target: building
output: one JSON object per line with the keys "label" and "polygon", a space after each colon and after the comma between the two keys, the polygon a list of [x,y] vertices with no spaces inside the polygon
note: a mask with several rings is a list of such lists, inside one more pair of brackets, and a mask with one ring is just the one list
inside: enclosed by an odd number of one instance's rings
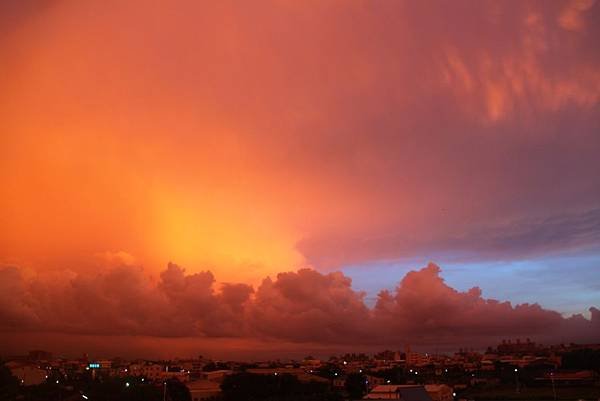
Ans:
{"label": "building", "polygon": [[201,377],[202,371],[203,373],[203,368],[205,364],[203,360],[199,359],[200,360],[195,360],[191,362],[191,364],[190,373],[191,377],[197,378]]}
{"label": "building", "polygon": [[421,354],[416,352],[412,352],[410,346],[407,345],[405,349],[405,361],[407,366],[423,366],[432,363],[431,357],[427,354]]}
{"label": "building", "polygon": [[46,380],[48,376],[46,370],[40,368],[36,365],[25,364],[7,363],[6,365],[10,370],[12,375],[18,378],[20,384],[25,386],[34,385],[38,385],[42,383]]}
{"label": "building", "polygon": [[499,354],[530,354],[535,353],[538,349],[536,343],[527,338],[525,342],[521,342],[519,338],[515,342],[503,340],[502,343],[497,346],[497,350]]}
{"label": "building", "polygon": [[305,369],[299,368],[256,368],[252,369],[247,369],[246,372],[251,374],[270,375],[282,375],[286,374],[294,376],[300,381],[305,382],[317,381],[327,383],[331,382],[328,379],[308,373],[307,373]]}
{"label": "building", "polygon": [[379,385],[372,389],[363,399],[386,400],[420,401],[433,401],[431,397],[426,391],[424,386],[418,385]]}
{"label": "building", "polygon": [[425,389],[433,401],[452,401],[454,397],[453,396],[453,389],[449,386],[445,384],[426,384]]}
{"label": "building", "polygon": [[199,375],[202,380],[206,380],[214,382],[221,383],[223,380],[225,376],[230,375],[234,372],[231,370],[216,370],[214,371],[209,371],[203,372]]}
{"label": "building", "polygon": [[191,397],[192,401],[199,401],[211,398],[212,397],[218,396],[221,392],[220,384],[218,382],[209,380],[198,380],[187,383],[186,386],[190,392]]}
{"label": "building", "polygon": [[587,370],[573,372],[569,371],[563,372],[550,372],[542,376],[535,379],[536,383],[548,385],[565,386],[593,386],[597,379],[597,374],[593,371]]}
{"label": "building", "polygon": [[318,368],[323,365],[322,364],[321,360],[310,357],[311,358],[305,358],[301,363],[302,366],[305,367],[312,369]]}
{"label": "building", "polygon": [[135,376],[144,377],[152,381],[156,381],[163,378],[163,374],[164,368],[162,365],[150,363],[151,364],[131,364],[128,369],[131,376]]}
{"label": "building", "polygon": [[366,374],[367,388],[371,389],[379,385],[385,384],[385,380],[384,378],[370,375]]}
{"label": "building", "polygon": [[99,369],[105,371],[109,371],[112,367],[112,361],[110,360],[98,360],[89,363],[88,366],[91,369]]}
{"label": "building", "polygon": [[161,380],[176,379],[183,383],[188,382],[190,377],[188,372],[184,370],[176,370],[174,371],[168,370],[161,372]]}

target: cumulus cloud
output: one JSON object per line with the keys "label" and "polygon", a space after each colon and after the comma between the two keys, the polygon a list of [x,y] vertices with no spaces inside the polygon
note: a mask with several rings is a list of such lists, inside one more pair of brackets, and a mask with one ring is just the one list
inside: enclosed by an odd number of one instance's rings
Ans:
{"label": "cumulus cloud", "polygon": [[45,281],[40,277],[24,278],[16,267],[1,268],[0,327],[7,332],[56,332],[74,335],[130,336],[265,339],[272,341],[323,344],[353,344],[359,346],[388,346],[408,343],[427,346],[458,346],[466,344],[485,346],[503,337],[522,336],[550,342],[565,341],[595,341],[600,330],[600,311],[591,307],[591,321],[580,315],[565,318],[558,313],[534,304],[515,305],[483,297],[480,289],[476,287],[464,292],[449,287],[440,276],[441,269],[434,263],[405,275],[394,291],[381,290],[373,309],[364,304],[364,293],[353,290],[351,280],[340,272],[322,273],[309,269],[280,273],[275,279],[267,278],[256,289],[244,284],[229,283],[219,286],[209,271],[191,274],[171,262],[156,281],[140,267],[120,266],[97,274],[77,276],[66,282]]}
{"label": "cumulus cloud", "polygon": [[272,337],[303,341],[345,342],[348,337],[358,342],[357,336],[363,337],[369,330],[364,324],[370,318],[369,311],[363,302],[364,294],[353,290],[349,278],[338,272],[322,274],[314,270],[303,269],[296,272],[279,273],[275,281],[267,277],[259,287],[253,303],[249,311],[251,324],[260,334]]}
{"label": "cumulus cloud", "polygon": [[581,322],[583,330],[577,335],[573,330],[571,318],[565,319],[558,312],[547,310],[536,304],[521,304],[513,306],[510,302],[484,298],[480,289],[476,286],[462,293],[448,286],[440,276],[441,269],[433,263],[420,270],[409,272],[401,281],[394,292],[384,291],[380,292],[374,310],[374,319],[389,330],[398,339],[403,338],[417,343],[444,344],[463,341],[467,343],[482,345],[482,341],[505,336],[527,336],[546,339],[563,339],[567,337],[590,341],[596,336],[599,323],[597,319]]}
{"label": "cumulus cloud", "polygon": [[3,326],[9,328],[13,328],[26,327],[35,321],[36,317],[33,311],[28,304],[28,298],[27,287],[19,269],[15,267],[9,266],[7,267],[0,267],[0,320]]}

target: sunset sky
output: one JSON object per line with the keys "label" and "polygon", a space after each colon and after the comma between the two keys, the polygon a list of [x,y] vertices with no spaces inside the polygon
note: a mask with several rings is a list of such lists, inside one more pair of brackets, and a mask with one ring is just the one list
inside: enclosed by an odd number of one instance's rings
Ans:
{"label": "sunset sky", "polygon": [[600,341],[600,273],[600,5],[591,0],[522,1],[184,0],[9,0],[0,2],[0,341],[0,353],[42,347],[59,352],[91,350],[100,353],[138,352],[192,353],[207,347],[222,355],[296,351],[415,346],[440,349],[492,345],[501,338],[530,337],[542,342]]}

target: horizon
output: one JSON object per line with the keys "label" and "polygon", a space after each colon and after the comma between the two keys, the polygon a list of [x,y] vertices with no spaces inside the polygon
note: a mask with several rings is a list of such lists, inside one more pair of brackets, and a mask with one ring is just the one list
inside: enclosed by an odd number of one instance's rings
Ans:
{"label": "horizon", "polygon": [[[92,362],[102,360],[117,360],[132,361],[141,360],[145,361],[166,362],[198,360],[215,362],[252,363],[272,362],[285,363],[299,362],[312,359],[320,360],[322,362],[334,359],[349,361],[344,356],[357,357],[364,356],[371,359],[377,359],[376,357],[386,352],[398,353],[400,357],[408,352],[434,357],[449,357],[453,355],[468,354],[487,354],[489,350],[493,354],[498,352],[498,346],[505,345],[533,344],[536,350],[559,349],[563,347],[569,348],[575,346],[583,349],[597,347],[599,344],[578,344],[574,343],[564,344],[543,344],[527,339],[503,339],[500,344],[490,345],[479,349],[464,347],[449,351],[431,352],[423,348],[413,349],[408,343],[401,348],[389,348],[366,351],[360,350],[331,352],[327,354],[322,354],[309,352],[301,357],[267,357],[266,353],[261,356],[246,356],[241,359],[232,359],[215,357],[211,355],[200,351],[196,354],[186,356],[182,355],[167,357],[144,357],[140,355],[126,357],[119,355],[91,355],[86,352],[79,354],[56,353],[51,350],[31,349],[24,353],[9,355],[0,355],[0,360],[19,360],[18,358],[28,358],[33,353],[45,353],[51,355],[51,360],[85,360]],[[521,353],[528,353],[523,351]]]}

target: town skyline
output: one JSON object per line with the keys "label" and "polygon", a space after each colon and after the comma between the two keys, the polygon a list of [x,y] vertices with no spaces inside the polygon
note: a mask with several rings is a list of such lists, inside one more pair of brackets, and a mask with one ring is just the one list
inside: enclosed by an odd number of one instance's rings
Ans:
{"label": "town skyline", "polygon": [[403,398],[407,401],[450,401],[472,397],[491,399],[501,394],[515,400],[543,397],[553,398],[592,397],[599,392],[593,387],[597,377],[594,371],[600,364],[600,344],[565,344],[545,346],[528,340],[506,340],[481,352],[461,350],[452,354],[431,354],[414,352],[408,346],[402,351],[386,350],[371,354],[353,352],[322,358],[307,356],[299,360],[218,361],[201,355],[193,358],[161,360],[110,358],[93,358],[86,354],[76,358],[58,357],[46,351],[34,350],[23,356],[12,356],[0,369],[9,369],[15,377],[12,388],[4,382],[0,391],[13,391],[20,381],[21,394],[55,396],[69,395],[74,399],[94,399],[105,395],[119,399],[130,399],[140,392],[146,392],[144,398],[160,399],[160,390],[164,399],[185,400],[241,400],[249,397],[281,399],[303,397],[316,400],[391,399]]}

